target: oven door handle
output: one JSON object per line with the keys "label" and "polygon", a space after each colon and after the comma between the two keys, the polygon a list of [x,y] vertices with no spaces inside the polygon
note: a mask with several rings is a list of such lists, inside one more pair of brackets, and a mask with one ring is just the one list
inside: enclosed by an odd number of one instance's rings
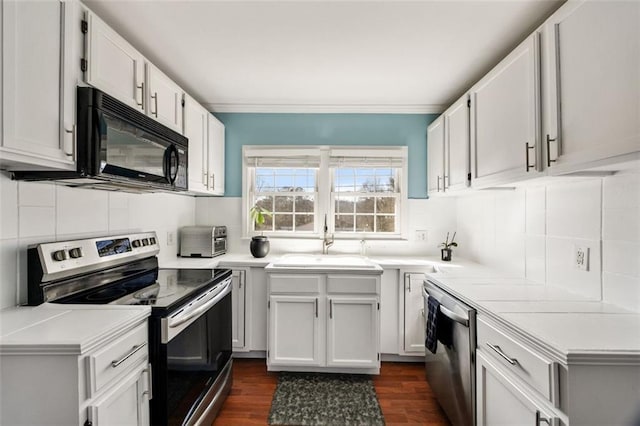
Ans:
{"label": "oven door handle", "polygon": [[174,321],[170,321],[169,326],[170,328],[174,328],[179,326],[202,314],[216,304],[223,298],[231,292],[232,286],[232,279],[227,279],[225,284],[223,288],[209,300],[201,306],[190,312],[184,317],[180,317],[174,318]]}

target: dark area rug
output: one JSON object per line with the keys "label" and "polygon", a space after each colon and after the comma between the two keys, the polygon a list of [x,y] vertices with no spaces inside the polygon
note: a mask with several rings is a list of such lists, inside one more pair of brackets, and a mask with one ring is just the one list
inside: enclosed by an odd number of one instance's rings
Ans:
{"label": "dark area rug", "polygon": [[385,425],[384,420],[378,401],[373,383],[370,377],[365,375],[329,374],[311,373],[280,373],[277,386],[272,401],[268,421],[270,425]]}

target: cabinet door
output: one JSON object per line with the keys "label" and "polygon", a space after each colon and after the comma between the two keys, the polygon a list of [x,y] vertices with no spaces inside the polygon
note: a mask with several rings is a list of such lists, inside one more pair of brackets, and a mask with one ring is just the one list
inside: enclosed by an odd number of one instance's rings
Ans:
{"label": "cabinet door", "polygon": [[[24,165],[60,169],[74,169],[73,138],[61,138],[62,70],[64,63],[63,37],[64,29],[64,6],[60,1],[39,2],[17,1],[2,1],[2,109],[2,136],[0,143],[0,163],[8,168],[25,169]],[[67,123],[71,132],[73,123]]]}
{"label": "cabinet door", "polygon": [[94,426],[114,425],[129,426],[140,426],[148,424],[149,418],[149,401],[150,389],[147,370],[142,371],[138,370],[121,381],[102,395],[92,402],[89,408],[89,419]]}
{"label": "cabinet door", "polygon": [[552,409],[537,399],[533,393],[501,370],[488,359],[481,350],[476,350],[476,371],[477,375],[476,392],[476,413],[478,426],[503,426],[559,425],[559,418],[553,413]]}
{"label": "cabinet door", "polygon": [[223,124],[212,115],[208,113],[208,169],[210,181],[209,184],[209,190],[215,195],[224,195],[225,189],[225,128]]}
{"label": "cabinet door", "polygon": [[207,148],[208,143],[207,138],[207,122],[209,113],[202,106],[189,96],[185,95],[184,117],[183,124],[183,133],[188,139],[189,146],[188,159],[189,191],[199,193],[208,193]]}
{"label": "cabinet door", "polygon": [[570,2],[557,11],[545,26],[545,66],[544,70],[545,92],[545,139],[549,139],[545,162],[551,168],[552,174],[575,171],[591,162],[640,151],[640,3],[636,1],[616,1],[612,2]]}
{"label": "cabinet door", "polygon": [[146,81],[148,88],[146,101],[148,101],[147,114],[167,126],[180,133],[183,131],[182,121],[183,117],[182,103],[184,92],[180,87],[151,63],[146,62]]}
{"label": "cabinet door", "polygon": [[385,268],[381,277],[380,310],[380,352],[386,354],[397,354],[400,352],[399,343],[399,336],[401,332],[402,325],[400,323],[401,319],[399,314],[400,304],[399,298],[402,293],[399,280],[400,274],[398,269]]}
{"label": "cabinet door", "polygon": [[323,303],[318,296],[270,296],[269,301],[268,356],[267,360],[269,365],[308,366],[319,366],[324,364],[324,358],[321,349],[322,342],[320,325],[324,326],[325,315],[322,310]]}
{"label": "cabinet door", "polygon": [[539,114],[540,91],[539,84],[539,34],[535,33],[522,43],[477,84],[471,90],[471,149],[472,187],[482,187],[513,182],[531,177],[541,170],[539,158],[540,119]]}
{"label": "cabinet door", "polygon": [[469,122],[469,109],[468,96],[465,95],[455,103],[444,113],[445,123],[445,161],[444,184],[445,190],[456,190],[466,188],[469,184],[469,137],[470,133]]}
{"label": "cabinet door", "polygon": [[343,297],[329,296],[328,301],[327,340],[327,366],[334,367],[380,367],[379,354],[378,299],[374,297]]}
{"label": "cabinet door", "polygon": [[234,350],[243,350],[245,347],[245,319],[246,287],[246,270],[234,270],[232,277],[232,344]]}
{"label": "cabinet door", "polygon": [[425,347],[425,317],[422,290],[424,278],[424,274],[420,274],[404,273],[404,352],[409,353],[424,353]]}
{"label": "cabinet door", "polygon": [[445,134],[444,129],[444,117],[441,116],[428,127],[427,140],[427,158],[428,162],[427,173],[428,194],[432,195],[438,192],[444,191],[443,177],[444,175],[444,138]]}
{"label": "cabinet door", "polygon": [[85,79],[88,84],[101,90],[118,99],[132,107],[144,111],[145,109],[144,62],[144,57],[123,38],[113,30],[92,12],[87,12],[86,17],[88,28],[86,47],[86,58],[88,62],[85,74]]}

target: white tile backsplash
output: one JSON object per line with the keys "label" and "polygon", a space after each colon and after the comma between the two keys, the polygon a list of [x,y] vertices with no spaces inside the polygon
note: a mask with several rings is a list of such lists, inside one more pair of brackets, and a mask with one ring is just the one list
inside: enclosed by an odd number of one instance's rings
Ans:
{"label": "white tile backsplash", "polygon": [[172,247],[166,244],[167,233],[172,231],[177,238],[179,227],[195,224],[195,201],[193,197],[174,194],[130,194],[68,187],[51,183],[16,182],[11,180],[7,174],[0,173],[0,218],[1,222],[0,247],[0,309],[27,302],[27,248],[30,244],[77,238],[85,238],[112,233],[153,230],[157,231],[161,246],[160,259],[175,257],[177,242]]}
{"label": "white tile backsplash", "polygon": [[601,193],[602,179],[589,179],[556,183],[547,186],[546,208],[547,212],[546,220],[547,235],[557,237],[568,237],[598,240],[601,236],[601,225],[602,203]]}
{"label": "white tile backsplash", "polygon": [[[640,312],[640,188],[640,170],[636,169],[602,178],[558,178],[536,186],[532,185],[515,191],[515,196],[497,195],[493,192],[477,193],[458,198],[458,221],[457,225],[466,257],[493,266],[500,267],[493,255],[501,255],[507,264],[501,268],[519,271],[520,241],[525,246],[522,255],[524,266],[523,276],[533,281],[561,287],[593,299],[606,301]],[[590,248],[590,270],[586,272],[574,268],[573,259],[576,244]],[[518,191],[524,191],[524,207],[518,200]],[[522,216],[525,220],[523,233],[517,233]]]}
{"label": "white tile backsplash", "polygon": [[104,235],[108,233],[109,225],[108,192],[89,189],[74,188],[58,185],[56,188],[57,193],[56,218],[56,234],[59,239],[72,239],[86,234],[99,235]]}
{"label": "white tile backsplash", "polygon": [[638,307],[640,306],[640,278],[606,272],[603,272],[603,299],[609,302],[631,310],[638,311]]}

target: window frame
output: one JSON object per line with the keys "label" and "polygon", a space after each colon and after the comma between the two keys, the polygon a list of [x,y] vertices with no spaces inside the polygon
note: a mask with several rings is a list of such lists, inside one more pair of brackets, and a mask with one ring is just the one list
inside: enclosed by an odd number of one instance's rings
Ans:
{"label": "window frame", "polygon": [[[289,238],[312,239],[323,238],[323,229],[325,214],[329,234],[333,235],[335,239],[348,240],[408,240],[408,146],[305,146],[295,145],[257,146],[245,145],[242,149],[242,239],[248,239],[257,235],[264,235],[270,238]],[[255,198],[255,190],[256,166],[248,164],[248,152],[258,152],[263,155],[283,155],[294,150],[298,153],[307,151],[320,157],[316,173],[316,185],[314,209],[314,231],[254,231],[249,215],[249,210]],[[329,166],[332,150],[355,157],[376,156],[383,157],[391,155],[398,159],[401,165],[392,167],[397,169],[397,177],[396,186],[399,192],[380,193],[382,192],[368,193],[397,197],[396,212],[396,232],[392,233],[360,232],[336,232],[335,228],[334,167]],[[301,166],[286,165],[286,169],[305,168]],[[284,192],[276,192],[272,194],[282,196],[288,194]],[[362,163],[362,168],[373,168],[369,165]],[[359,195],[368,194],[360,192],[355,192]]]}

